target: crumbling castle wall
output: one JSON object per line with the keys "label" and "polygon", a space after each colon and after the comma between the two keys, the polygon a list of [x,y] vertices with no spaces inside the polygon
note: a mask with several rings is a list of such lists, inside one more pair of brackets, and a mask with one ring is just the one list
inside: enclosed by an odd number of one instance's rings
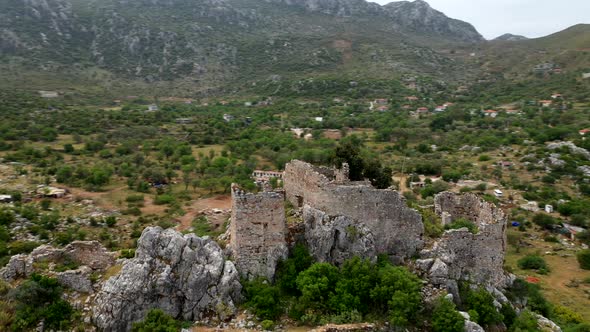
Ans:
{"label": "crumbling castle wall", "polygon": [[[407,206],[404,198],[397,191],[376,189],[367,182],[350,182],[335,170],[330,174],[326,168],[319,168],[300,161],[295,160],[286,165],[284,180],[284,187],[286,191],[288,200],[296,207],[307,205],[332,217],[343,216],[348,218],[361,227],[366,227],[372,234],[374,238],[375,252],[380,253],[386,253],[392,257],[401,260],[412,256],[423,247],[422,236],[424,229],[420,214]],[[313,221],[314,215],[304,208],[304,213],[308,211],[308,215],[303,216],[306,223],[306,234],[314,230],[307,226],[323,224],[321,220]],[[314,240],[312,236],[305,235],[313,253]],[[347,168],[343,167],[345,173]]]}
{"label": "crumbling castle wall", "polygon": [[458,195],[448,192],[438,194],[435,198],[435,212],[440,215],[446,215],[450,222],[459,218],[466,218],[478,226],[479,230],[477,234],[473,234],[466,229],[452,230],[446,231],[440,239],[434,243],[432,248],[421,253],[424,259],[419,262],[428,272],[428,276],[433,283],[443,285],[451,281],[458,281],[463,280],[478,284],[490,285],[496,287],[503,287],[507,279],[503,269],[503,265],[506,246],[506,229],[507,221],[503,211],[491,203],[485,202],[474,194]]}
{"label": "crumbling castle wall", "polygon": [[317,195],[321,192],[323,188],[331,183],[345,183],[349,182],[348,177],[348,165],[344,166],[341,171],[330,168],[312,165],[303,161],[293,160],[286,165],[283,178],[286,195],[287,200],[295,207],[301,208],[310,201],[315,201]]}
{"label": "crumbling castle wall", "polygon": [[278,261],[287,257],[288,251],[286,240],[287,230],[284,203],[284,192],[267,191],[258,193],[249,193],[242,190],[237,185],[232,185],[232,210],[230,226],[230,247],[236,267],[242,276],[251,279],[257,277],[265,277],[271,280],[274,276],[276,265]]}

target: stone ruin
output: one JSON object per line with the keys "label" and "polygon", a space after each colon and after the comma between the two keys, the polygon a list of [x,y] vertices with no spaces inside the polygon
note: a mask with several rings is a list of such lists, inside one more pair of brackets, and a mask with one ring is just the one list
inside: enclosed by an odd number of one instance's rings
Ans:
{"label": "stone ruin", "polygon": [[301,161],[295,160],[286,165],[284,177],[284,186],[287,198],[295,207],[303,208],[303,219],[305,223],[305,236],[312,254],[320,261],[339,263],[355,255],[365,258],[374,259],[378,253],[386,253],[395,261],[400,262],[415,255],[423,246],[422,236],[424,229],[420,214],[415,210],[408,207],[403,197],[397,191],[386,189],[376,189],[367,181],[352,182],[348,178],[348,169],[346,164],[341,171],[322,167],[316,167]]}
{"label": "stone ruin", "polygon": [[315,166],[295,160],[287,164],[284,176],[284,192],[267,191],[256,194],[244,192],[236,186],[232,186],[232,216],[230,226],[230,247],[233,258],[240,273],[249,278],[260,276],[272,279],[277,262],[286,257],[289,245],[294,245],[287,242],[288,232],[285,216],[285,199],[301,212],[304,223],[303,237],[311,253],[318,261],[338,264],[354,256],[375,260],[378,254],[386,253],[394,260],[400,262],[418,253],[423,246],[422,234],[424,230],[420,214],[407,206],[403,197],[397,191],[376,189],[368,182],[351,182],[348,178],[348,168],[346,164],[341,170]]}
{"label": "stone ruin", "polygon": [[434,242],[431,248],[423,250],[420,254],[422,259],[416,261],[418,269],[430,280],[432,284],[444,287],[453,295],[458,296],[458,282],[467,281],[473,284],[484,285],[494,288],[503,288],[509,285],[510,278],[504,271],[503,266],[506,247],[506,218],[502,210],[491,203],[484,201],[474,194],[457,195],[449,192],[444,192],[435,196],[435,212],[442,218],[443,224],[448,224],[459,218],[464,218],[474,223],[478,228],[478,232],[474,235],[466,228],[446,231],[441,238]]}
{"label": "stone ruin", "polygon": [[[47,245],[43,245],[36,248],[29,255],[21,254],[12,256],[8,264],[0,270],[0,277],[7,282],[11,282],[23,278],[29,278],[33,273],[40,272],[45,266],[50,275],[56,278],[61,285],[80,293],[93,293],[94,291],[92,283],[89,278],[93,272],[103,272],[110,267],[115,264],[115,256],[105,248],[97,241],[75,241],[61,249]],[[59,272],[53,271],[53,268],[62,263],[73,263],[78,266],[76,269]]]}
{"label": "stone ruin", "polygon": [[[348,179],[348,169],[346,164],[341,170],[315,166],[295,159],[286,165],[283,178],[284,192],[262,192],[257,194],[247,193],[236,187],[232,187],[232,210],[230,247],[237,267],[241,274],[248,277],[261,276],[272,279],[277,262],[286,256],[288,247],[298,238],[303,239],[316,261],[339,264],[354,256],[375,260],[379,254],[386,254],[396,263],[408,262],[409,258],[419,256],[414,267],[434,284],[457,294],[457,283],[461,280],[503,288],[508,280],[503,270],[503,263],[506,246],[506,218],[502,210],[472,194],[462,196],[447,192],[438,194],[435,198],[435,211],[446,225],[458,218],[466,218],[478,226],[480,232],[473,234],[466,229],[447,231],[425,249],[424,228],[421,216],[417,211],[408,207],[403,197],[397,191],[376,189],[367,181],[353,182]],[[289,225],[289,230],[297,229],[304,234],[298,237],[288,233],[284,212],[283,200],[287,200],[303,218],[303,225]]]}
{"label": "stone ruin", "polygon": [[242,276],[251,279],[255,277],[264,277],[272,281],[278,260],[286,259],[288,252],[286,240],[287,225],[285,215],[284,192],[278,191],[265,191],[257,194],[245,192],[236,185],[232,185],[231,191],[232,197],[232,210],[229,231],[231,240],[229,246],[230,251],[237,268]]}

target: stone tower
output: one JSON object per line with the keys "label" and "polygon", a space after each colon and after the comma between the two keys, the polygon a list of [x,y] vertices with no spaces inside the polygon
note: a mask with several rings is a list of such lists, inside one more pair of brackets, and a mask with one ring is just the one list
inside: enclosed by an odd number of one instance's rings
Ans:
{"label": "stone tower", "polygon": [[284,203],[285,199],[283,191],[266,191],[255,194],[244,191],[236,185],[232,185],[232,210],[230,228],[230,246],[234,263],[242,276],[249,279],[257,277],[264,277],[272,281],[278,261],[286,258],[288,254],[288,249],[285,238],[287,231]]}

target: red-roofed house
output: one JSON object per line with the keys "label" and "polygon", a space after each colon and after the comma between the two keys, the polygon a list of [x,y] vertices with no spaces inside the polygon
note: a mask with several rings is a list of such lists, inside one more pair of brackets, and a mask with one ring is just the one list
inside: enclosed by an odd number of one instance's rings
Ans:
{"label": "red-roofed house", "polygon": [[499,113],[495,110],[485,110],[484,112],[484,116],[495,118],[498,114]]}
{"label": "red-roofed house", "polygon": [[586,129],[579,130],[579,134],[583,136],[587,134],[588,133],[590,133],[590,129],[586,128]]}
{"label": "red-roofed house", "polygon": [[405,97],[405,100],[410,101],[415,101],[419,100],[419,98],[415,96],[409,96]]}
{"label": "red-roofed house", "polygon": [[390,109],[386,106],[379,106],[377,109],[378,111],[383,112],[387,111]]}
{"label": "red-roofed house", "polygon": [[550,107],[552,105],[552,101],[550,100],[540,100],[539,103],[540,103],[542,107]]}
{"label": "red-roofed house", "polygon": [[416,114],[425,114],[429,112],[428,108],[424,107],[419,107],[421,108],[418,108],[416,112],[418,113]]}

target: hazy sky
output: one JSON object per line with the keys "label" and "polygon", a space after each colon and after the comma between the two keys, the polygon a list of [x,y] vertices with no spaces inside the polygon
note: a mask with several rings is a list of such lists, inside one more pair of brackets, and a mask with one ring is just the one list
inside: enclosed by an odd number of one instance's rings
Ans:
{"label": "hazy sky", "polygon": [[[425,0],[434,8],[444,13],[449,17],[459,19],[471,23],[486,39],[492,39],[505,33],[521,35],[531,38],[540,37],[560,31],[570,26],[580,23],[590,23],[590,0],[465,0]],[[391,2],[391,0],[368,0],[376,3],[385,4]]]}

